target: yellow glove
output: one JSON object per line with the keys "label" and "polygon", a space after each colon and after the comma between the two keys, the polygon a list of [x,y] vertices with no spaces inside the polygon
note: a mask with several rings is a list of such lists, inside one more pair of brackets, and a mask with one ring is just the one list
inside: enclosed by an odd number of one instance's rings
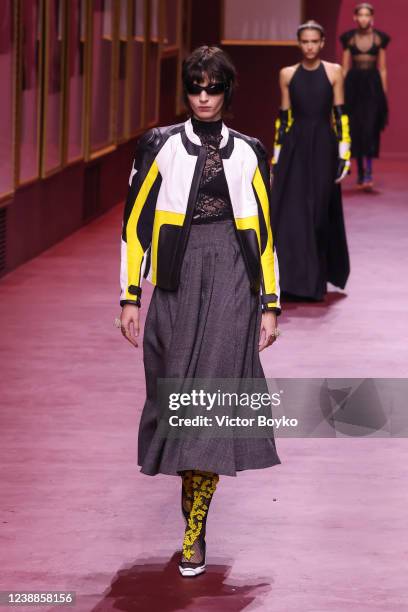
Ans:
{"label": "yellow glove", "polygon": [[349,172],[351,163],[350,159],[351,157],[351,141],[349,127],[349,120],[348,116],[344,111],[344,105],[337,105],[333,108],[335,124],[335,129],[338,142],[338,150],[339,160],[336,178],[336,183],[340,183]]}
{"label": "yellow glove", "polygon": [[272,168],[277,165],[279,158],[282,145],[285,135],[289,131],[292,124],[293,120],[291,109],[284,110],[280,109],[279,114],[275,122],[275,131],[274,148],[274,152],[273,157],[271,161],[272,165]]}

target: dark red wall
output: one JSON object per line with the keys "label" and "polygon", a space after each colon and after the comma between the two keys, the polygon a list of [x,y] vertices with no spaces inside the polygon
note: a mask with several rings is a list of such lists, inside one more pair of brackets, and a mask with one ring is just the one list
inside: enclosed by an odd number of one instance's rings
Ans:
{"label": "dark red wall", "polygon": [[6,266],[2,273],[6,273],[24,262],[40,253],[124,199],[127,189],[133,151],[135,143],[131,141],[120,146],[113,152],[87,164],[80,162],[66,168],[62,171],[42,180],[36,181],[18,189],[6,208]]}
{"label": "dark red wall", "polygon": [[175,56],[171,56],[162,60],[161,65],[160,103],[160,112],[159,121],[160,125],[170,125],[175,119],[176,99],[177,77],[177,59]]}
{"label": "dark red wall", "polygon": [[297,53],[297,48],[279,47],[268,47],[262,48],[254,46],[243,47],[237,46],[229,46],[225,49],[230,55],[238,69],[239,79],[239,86],[237,90],[233,106],[233,119],[226,122],[237,130],[260,138],[266,147],[271,151],[273,145],[275,116],[280,102],[280,93],[278,87],[278,75],[280,67],[288,63],[296,63]]}

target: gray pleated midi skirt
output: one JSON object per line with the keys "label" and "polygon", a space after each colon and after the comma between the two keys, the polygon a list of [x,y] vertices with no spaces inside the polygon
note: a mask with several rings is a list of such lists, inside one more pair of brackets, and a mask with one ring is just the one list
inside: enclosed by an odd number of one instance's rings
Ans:
{"label": "gray pleated midi skirt", "polygon": [[179,287],[176,291],[167,291],[155,286],[146,319],[143,342],[143,354],[146,382],[146,399],[140,420],[138,438],[138,463],[142,473],[149,475],[163,474],[176,475],[183,470],[195,469],[233,476],[239,471],[269,467],[280,463],[273,436],[245,438],[231,435],[226,439],[215,438],[185,439],[164,437],[158,432],[159,408],[157,394],[157,380],[167,378],[265,378],[259,355],[258,345],[261,320],[260,298],[250,288],[248,276],[236,236],[233,220],[204,224],[192,224],[182,265]]}

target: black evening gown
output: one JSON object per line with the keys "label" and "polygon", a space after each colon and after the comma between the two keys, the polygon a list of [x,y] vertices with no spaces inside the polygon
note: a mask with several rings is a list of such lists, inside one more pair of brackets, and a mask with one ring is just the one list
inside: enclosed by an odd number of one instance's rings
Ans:
{"label": "black evening gown", "polygon": [[345,82],[345,96],[346,110],[350,119],[350,128],[352,143],[352,156],[378,158],[380,149],[380,134],[387,124],[388,120],[388,108],[387,99],[383,89],[381,78],[377,65],[380,48],[386,48],[390,40],[389,35],[374,29],[372,46],[363,52],[357,45],[356,31],[352,30],[341,35],[340,40],[344,49],[349,49],[352,57],[352,66],[347,74]]}
{"label": "black evening gown", "polygon": [[300,64],[292,78],[289,87],[292,111],[294,121],[283,142],[278,164],[275,170],[272,191],[272,224],[279,263],[281,292],[285,294],[315,300],[322,300],[327,290],[327,280],[341,289],[345,287],[349,273],[349,258],[343,214],[341,188],[335,181],[338,162],[338,145],[332,122],[333,89],[321,62],[316,70],[307,70]]}

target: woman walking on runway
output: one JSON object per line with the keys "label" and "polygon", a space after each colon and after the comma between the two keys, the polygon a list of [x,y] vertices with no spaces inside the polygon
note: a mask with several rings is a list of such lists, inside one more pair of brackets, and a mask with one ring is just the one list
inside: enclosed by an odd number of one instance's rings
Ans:
{"label": "woman walking on runway", "polygon": [[303,61],[295,65],[283,68],[280,73],[281,105],[279,116],[275,124],[275,143],[273,160],[274,176],[272,190],[272,224],[279,261],[282,296],[292,299],[322,300],[327,290],[327,280],[339,287],[344,288],[349,274],[349,258],[343,216],[340,182],[348,172],[350,161],[350,142],[347,117],[343,108],[343,77],[340,65],[320,60],[320,52],[324,45],[324,30],[317,22],[310,21],[298,27],[297,34]]}
{"label": "woman walking on runway", "polygon": [[138,460],[142,473],[153,476],[160,473],[181,476],[182,511],[186,524],[179,570],[183,576],[196,576],[205,570],[205,533],[208,509],[221,474],[235,476],[238,471],[269,467],[280,463],[272,432],[267,437],[235,438],[204,437],[189,439],[162,437],[159,430],[160,413],[157,386],[157,379],[220,378],[255,378],[265,380],[258,352],[271,345],[278,335],[276,320],[281,311],[278,265],[270,223],[270,178],[267,154],[259,141],[229,129],[221,118],[231,102],[236,75],[234,66],[224,52],[215,47],[204,46],[195,50],[183,63],[184,95],[192,116],[184,123],[150,130],[139,141],[131,173],[122,229],[120,324],[124,337],[137,347],[142,276],[148,278],[155,286],[145,322],[143,349],[146,383],[146,400],[139,425]]}
{"label": "woman walking on runway", "polygon": [[358,176],[357,185],[361,188],[371,190],[373,183],[372,158],[379,158],[380,140],[380,132],[385,128],[388,118],[388,108],[386,95],[387,89],[386,48],[390,40],[388,34],[373,28],[374,7],[368,3],[360,3],[355,8],[353,16],[358,28],[343,33],[340,38],[343,48],[343,69],[345,77],[345,96],[346,110],[350,118],[350,126],[352,145],[352,156],[357,160]]}

